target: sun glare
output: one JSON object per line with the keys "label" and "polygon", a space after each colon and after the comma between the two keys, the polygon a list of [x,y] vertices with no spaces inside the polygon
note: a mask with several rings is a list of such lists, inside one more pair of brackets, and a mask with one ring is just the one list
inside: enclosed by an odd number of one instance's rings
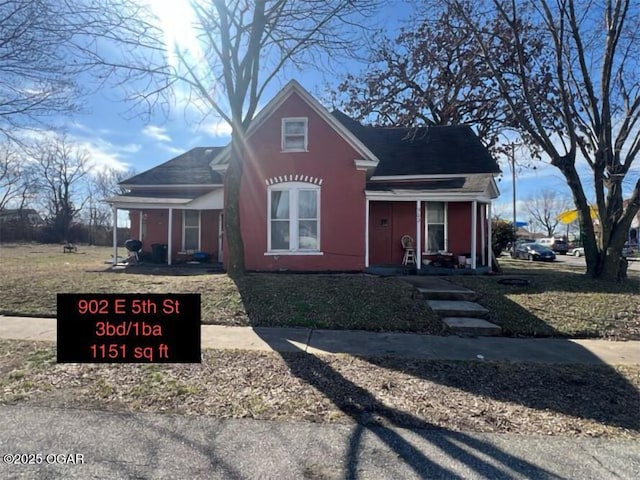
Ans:
{"label": "sun glare", "polygon": [[192,59],[198,60],[201,56],[201,50],[199,45],[194,27],[195,17],[190,0],[146,0],[152,11],[158,19],[159,23],[158,27],[162,30],[167,51],[167,58],[177,67],[177,58],[176,51]]}

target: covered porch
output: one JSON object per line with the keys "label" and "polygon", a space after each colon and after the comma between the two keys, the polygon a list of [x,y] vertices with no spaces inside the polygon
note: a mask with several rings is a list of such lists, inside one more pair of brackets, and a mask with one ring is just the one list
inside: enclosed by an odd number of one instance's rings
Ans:
{"label": "covered porch", "polygon": [[[154,262],[169,265],[182,264],[199,258],[206,261],[222,263],[224,254],[224,217],[222,188],[204,193],[182,194],[172,196],[163,191],[162,196],[150,195],[146,196],[126,194],[108,199],[111,204],[115,230],[118,223],[118,212],[124,210],[128,212],[131,225],[131,239],[141,240],[143,256],[150,259]],[[118,260],[118,251],[128,253],[123,245],[119,245],[114,235],[113,242],[113,258]]]}
{"label": "covered porch", "polygon": [[[497,187],[494,191],[493,178],[485,178],[484,187],[474,191],[462,191],[450,192],[424,189],[422,183],[382,188],[376,184],[376,189],[368,188],[366,192],[366,226],[365,267],[368,272],[381,274],[408,273],[445,275],[458,274],[477,274],[490,272],[492,263],[491,233],[491,202],[497,195]],[[408,236],[412,240],[408,245],[402,243],[402,238]],[[407,245],[412,250],[408,254]]]}

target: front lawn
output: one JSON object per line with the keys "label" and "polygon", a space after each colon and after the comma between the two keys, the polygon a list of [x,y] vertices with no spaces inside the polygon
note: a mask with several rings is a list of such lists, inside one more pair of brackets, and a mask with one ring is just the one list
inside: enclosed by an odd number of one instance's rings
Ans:
{"label": "front lawn", "polygon": [[534,435],[566,435],[640,438],[639,408],[640,368],[599,365],[558,366],[554,365],[437,361],[384,358],[356,358],[344,355],[318,356],[303,353],[203,350],[202,364],[55,364],[55,346],[51,343],[0,340],[0,404],[26,404],[62,408],[92,408],[101,410],[162,412],[230,418],[243,418],[330,423],[358,422],[373,425],[448,429],[458,431],[514,433]]}
{"label": "front lawn", "polygon": [[441,333],[442,325],[414,288],[394,278],[379,278],[366,275],[329,275],[249,274],[236,285],[227,275],[211,273],[204,269],[144,266],[117,273],[109,270],[104,262],[110,259],[112,248],[80,246],[78,253],[63,253],[60,245],[0,245],[0,314],[51,316],[56,315],[56,293],[200,293],[202,297],[202,323],[245,326],[296,326],[317,328],[410,331],[428,333]]}
{"label": "front lawn", "polygon": [[[615,339],[640,340],[640,285],[637,279],[630,279],[624,283],[598,281],[585,277],[583,267],[555,263],[545,264],[501,259],[504,275],[483,277],[449,277],[452,282],[476,291],[480,296],[478,302],[491,310],[491,321],[502,326],[504,334],[515,336],[555,336],[584,338],[597,337]],[[501,285],[498,280],[506,277],[522,278],[530,281],[528,286]]]}

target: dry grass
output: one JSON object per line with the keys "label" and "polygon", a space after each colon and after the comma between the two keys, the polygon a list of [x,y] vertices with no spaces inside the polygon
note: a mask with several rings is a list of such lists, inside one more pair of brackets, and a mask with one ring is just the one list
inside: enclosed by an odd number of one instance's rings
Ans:
{"label": "dry grass", "polygon": [[[476,291],[480,296],[478,301],[491,311],[491,321],[502,326],[504,334],[515,336],[555,336],[581,338],[597,337],[618,340],[640,340],[640,284],[637,279],[630,279],[626,282],[607,282],[590,279],[583,274],[585,268],[563,264],[545,264],[501,259],[505,275],[491,277],[451,277],[450,281]],[[523,287],[502,285],[497,282],[506,275],[527,279],[531,284]]]}
{"label": "dry grass", "polygon": [[442,325],[415,289],[394,278],[383,279],[364,275],[321,275],[249,274],[236,285],[227,275],[212,273],[205,268],[183,268],[155,266],[141,266],[118,272],[110,271],[105,262],[110,259],[112,249],[105,247],[80,247],[78,253],[63,254],[60,245],[2,245],[0,249],[0,289],[3,293],[0,313],[37,316],[54,316],[56,312],[56,293],[201,293],[202,323],[247,326],[297,326],[319,328],[410,331],[438,334],[442,331]]}
{"label": "dry grass", "polygon": [[459,431],[488,432],[508,432],[526,434],[597,436],[640,438],[640,396],[640,367],[519,365],[472,362],[414,361],[384,358],[362,359],[345,356],[329,356],[204,350],[202,364],[168,365],[137,365],[55,364],[55,349],[49,342],[0,341],[0,403],[16,403],[129,411],[167,412],[228,418],[255,418],[277,420],[300,420],[326,423],[358,421],[362,423],[428,428],[441,427]]}

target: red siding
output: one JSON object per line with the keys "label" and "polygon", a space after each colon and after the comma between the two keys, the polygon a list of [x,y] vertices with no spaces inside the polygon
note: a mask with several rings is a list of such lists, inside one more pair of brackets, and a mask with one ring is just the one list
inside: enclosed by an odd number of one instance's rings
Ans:
{"label": "red siding", "polygon": [[[168,245],[168,210],[160,209],[150,209],[143,211],[146,216],[146,234],[143,239],[143,252],[151,252],[153,244],[163,244]],[[217,262],[218,246],[218,210],[201,210],[201,246],[200,250],[211,254],[213,260]],[[182,211],[174,208],[172,218],[172,257],[175,262],[177,252],[183,250],[182,237]],[[140,238],[139,228],[140,224],[140,211],[133,210],[129,213],[131,224],[131,238]]]}
{"label": "red siding", "polygon": [[[365,172],[356,170],[353,160],[362,157],[296,94],[292,94],[249,139],[241,188],[240,199],[241,231],[245,242],[245,263],[248,270],[362,270],[364,266],[365,193]],[[266,180],[273,177],[300,174],[322,179],[320,207],[320,249],[324,255],[281,255],[276,257],[267,254],[267,189]],[[308,152],[296,153],[281,153],[281,119],[285,117],[308,117]]]}
{"label": "red siding", "polygon": [[[399,241],[403,235],[407,234],[416,239],[415,217],[416,213],[416,202],[382,202],[372,201],[370,205],[370,265],[402,264],[403,252]],[[471,202],[448,202],[447,220],[448,224],[448,251],[458,255],[469,255],[471,251],[471,214],[472,206]],[[481,208],[479,204],[478,209],[477,234],[477,244],[478,264],[480,266],[482,241],[481,236]],[[425,210],[426,202],[422,202],[421,240],[421,252],[425,252]],[[382,219],[386,220],[387,226],[381,226]]]}
{"label": "red siding", "polygon": [[456,255],[469,254],[471,251],[471,212],[472,208],[470,202],[448,202],[448,250]]}

